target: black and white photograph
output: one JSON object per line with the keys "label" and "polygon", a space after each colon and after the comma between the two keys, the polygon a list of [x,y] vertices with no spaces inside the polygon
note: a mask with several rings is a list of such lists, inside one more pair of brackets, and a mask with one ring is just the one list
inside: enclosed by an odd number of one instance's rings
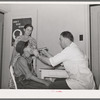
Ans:
{"label": "black and white photograph", "polygon": [[[70,92],[74,90],[83,90],[81,91],[87,90],[83,93],[90,91],[100,90],[100,37],[100,2],[71,2],[39,2],[0,2],[0,89],[8,91],[34,91],[38,92],[39,91],[44,91],[49,94],[51,92],[57,92],[58,94],[65,91]],[[82,96],[84,95],[79,95]]]}

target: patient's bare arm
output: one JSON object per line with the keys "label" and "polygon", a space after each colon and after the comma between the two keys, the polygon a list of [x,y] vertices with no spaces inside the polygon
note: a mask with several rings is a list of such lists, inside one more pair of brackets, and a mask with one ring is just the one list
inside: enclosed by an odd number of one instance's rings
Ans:
{"label": "patient's bare arm", "polygon": [[49,49],[44,48],[40,50],[38,51],[40,51],[40,55],[41,55],[45,56],[49,58],[53,56],[52,55],[48,50]]}
{"label": "patient's bare arm", "polygon": [[39,60],[48,65],[51,67],[51,64],[49,60],[49,57],[43,56],[39,54],[38,50],[34,49],[36,50],[33,50],[33,53]]}

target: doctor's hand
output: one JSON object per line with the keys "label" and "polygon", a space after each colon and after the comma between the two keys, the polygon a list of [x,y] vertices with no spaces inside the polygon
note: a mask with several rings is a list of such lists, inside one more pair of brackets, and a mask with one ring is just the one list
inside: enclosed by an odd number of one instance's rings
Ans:
{"label": "doctor's hand", "polygon": [[41,49],[41,54],[47,57],[51,57],[51,55],[47,50],[43,49],[42,51]]}
{"label": "doctor's hand", "polygon": [[33,53],[37,58],[39,55],[39,53],[37,49],[35,49],[34,48]]}

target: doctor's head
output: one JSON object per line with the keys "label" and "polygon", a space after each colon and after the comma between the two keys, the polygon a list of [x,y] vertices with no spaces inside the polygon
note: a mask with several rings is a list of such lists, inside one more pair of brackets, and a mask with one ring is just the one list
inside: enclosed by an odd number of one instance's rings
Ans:
{"label": "doctor's head", "polygon": [[61,33],[60,36],[59,41],[60,39],[59,43],[60,41],[60,45],[62,49],[63,49],[70,45],[74,40],[74,38],[71,32],[67,31],[65,31]]}

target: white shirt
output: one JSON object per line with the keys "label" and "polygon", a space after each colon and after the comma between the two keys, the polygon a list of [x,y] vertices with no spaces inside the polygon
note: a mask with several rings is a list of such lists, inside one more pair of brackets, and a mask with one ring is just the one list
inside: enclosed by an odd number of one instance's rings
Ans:
{"label": "white shirt", "polygon": [[66,79],[66,81],[68,85],[71,89],[93,89],[95,86],[94,79],[93,81],[93,76],[91,72],[88,67],[88,60],[86,56],[86,54],[85,56],[81,50],[80,50],[76,44],[72,42],[70,45],[71,46],[66,47],[62,52],[49,59],[52,66],[55,66],[61,63],[63,63],[64,66],[69,76],[70,77]]}

